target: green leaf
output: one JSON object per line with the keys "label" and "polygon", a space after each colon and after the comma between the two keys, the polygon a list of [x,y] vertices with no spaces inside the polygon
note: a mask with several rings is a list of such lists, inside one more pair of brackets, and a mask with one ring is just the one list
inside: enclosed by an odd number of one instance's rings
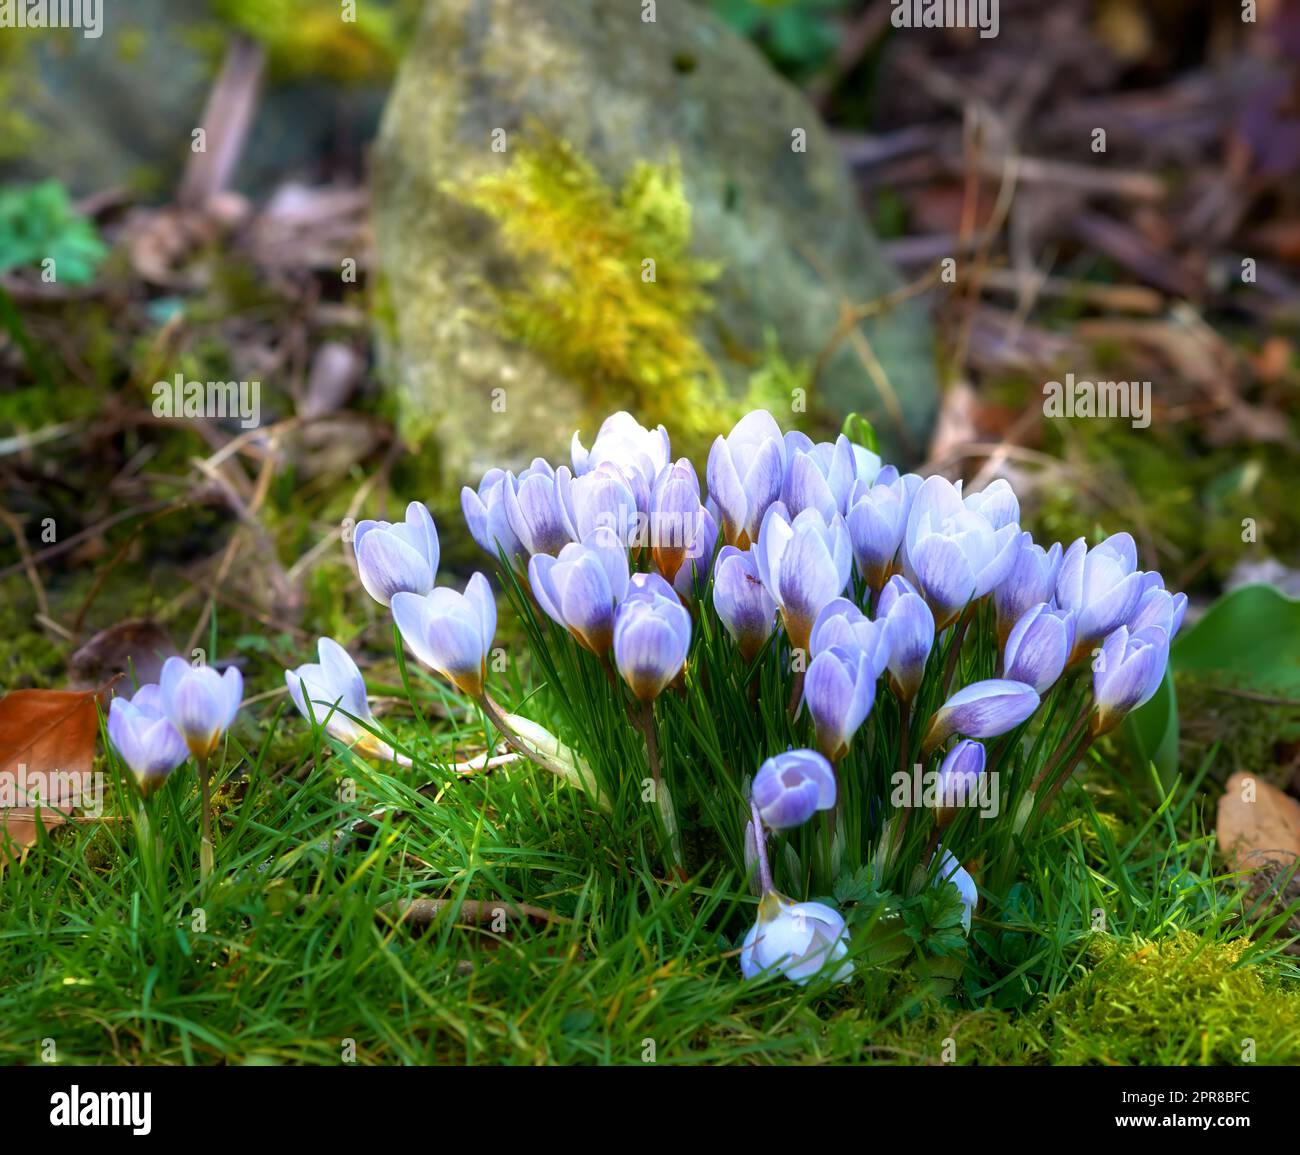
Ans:
{"label": "green leaf", "polygon": [[874,453],[879,453],[879,440],[873,425],[858,413],[852,412],[845,418],[842,428],[842,432],[850,441],[862,446]]}
{"label": "green leaf", "polygon": [[90,221],[74,210],[62,185],[55,180],[42,183],[0,190],[0,272],[19,267],[39,264],[48,259],[53,260],[55,277],[60,282],[75,285],[91,282],[107,250]]}
{"label": "green leaf", "polygon": [[1300,600],[1287,598],[1272,586],[1246,585],[1218,599],[1195,626],[1175,640],[1170,658],[1177,673],[1187,674],[1212,683],[1249,687],[1275,696],[1300,700]]}

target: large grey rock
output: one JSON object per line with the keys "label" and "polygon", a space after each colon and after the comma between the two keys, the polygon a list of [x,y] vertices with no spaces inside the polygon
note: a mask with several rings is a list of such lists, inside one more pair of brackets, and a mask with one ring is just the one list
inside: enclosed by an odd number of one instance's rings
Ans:
{"label": "large grey rock", "polygon": [[[763,351],[768,329],[786,360],[813,359],[826,346],[844,304],[872,300],[899,285],[861,214],[855,188],[830,136],[800,92],[780,78],[748,42],[689,0],[657,0],[654,22],[644,22],[641,0],[426,0],[422,25],[402,65],[382,123],[375,159],[373,211],[384,290],[380,329],[388,373],[399,391],[408,434],[436,433],[450,481],[471,477],[488,466],[562,454],[573,428],[592,434],[598,419],[580,382],[563,379],[535,352],[505,340],[490,321],[493,283],[511,275],[512,257],[494,224],[453,192],[510,165],[512,151],[540,133],[568,142],[616,190],[638,161],[679,162],[691,210],[693,254],[721,265],[713,309],[699,320],[697,334],[737,393]],[[834,417],[855,409],[873,418],[886,450],[907,458],[920,452],[937,403],[933,352],[923,308],[913,302],[859,328],[869,345],[845,340],[819,376],[813,405]],[[864,363],[874,354],[888,382],[881,390]],[[493,390],[506,389],[506,413],[492,411]],[[506,152],[490,147],[495,129],[506,130]],[[806,151],[794,150],[795,129],[806,133]]]}

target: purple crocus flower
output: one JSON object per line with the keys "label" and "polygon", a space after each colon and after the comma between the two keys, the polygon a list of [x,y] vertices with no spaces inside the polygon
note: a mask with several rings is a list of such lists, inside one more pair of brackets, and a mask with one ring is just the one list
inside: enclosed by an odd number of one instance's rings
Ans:
{"label": "purple crocus flower", "polygon": [[740,964],[745,979],[753,979],[767,972],[779,972],[798,985],[805,984],[825,968],[834,982],[846,982],[853,973],[852,961],[844,961],[848,951],[849,938],[844,919],[832,907],[816,902],[796,903],[769,889],[760,901],[757,921],[747,934],[741,947]]}
{"label": "purple crocus flower", "polygon": [[[484,474],[477,491],[465,485],[461,492],[461,506],[466,523],[475,542],[486,552],[495,558],[501,549],[510,560],[525,552],[509,523],[505,510],[504,491],[506,472],[494,466]],[[412,592],[427,592],[427,590],[413,590]]]}
{"label": "purple crocus flower", "polygon": [[696,595],[698,589],[702,587],[711,572],[718,535],[716,521],[708,509],[701,507],[696,517],[693,531],[690,535],[684,559],[672,582],[673,588],[684,601],[690,603]]}
{"label": "purple crocus flower", "polygon": [[829,648],[836,646],[862,650],[868,657],[874,673],[873,677],[878,678],[888,664],[890,650],[885,624],[880,621],[871,621],[850,599],[839,597],[828,603],[817,617],[810,638],[810,652],[814,658]]}
{"label": "purple crocus flower", "polygon": [[357,523],[352,537],[360,579],[367,592],[380,604],[389,605],[394,594],[401,591],[424,594],[433,587],[437,573],[440,551],[437,532],[430,511],[420,502],[412,502],[407,506],[405,522],[395,523],[365,519]]}
{"label": "purple crocus flower", "polygon": [[817,811],[830,809],[835,805],[837,793],[836,778],[830,762],[814,750],[796,749],[768,758],[759,769],[752,784],[751,796],[764,823],[772,830],[784,830],[802,825]]}
{"label": "purple crocus flower", "polygon": [[184,740],[193,756],[201,759],[210,756],[237,713],[243,694],[242,673],[232,665],[222,674],[207,666],[192,666],[180,657],[171,657],[164,663],[160,677],[158,700],[162,711]]}
{"label": "purple crocus flower", "polygon": [[347,745],[356,747],[363,753],[409,765],[409,760],[398,754],[362,724],[374,721],[363,678],[356,664],[346,650],[333,639],[323,636],[318,643],[319,663],[308,663],[285,672],[285,680],[291,699],[301,714],[313,723],[322,725],[325,731]]}
{"label": "purple crocus flower", "polygon": [[132,698],[114,697],[110,703],[107,727],[110,740],[134,775],[143,793],[148,795],[162,785],[170,774],[188,758],[190,752],[185,740],[164,714],[160,685],[150,683],[140,687]]}
{"label": "purple crocus flower", "polygon": [[613,652],[615,665],[637,698],[644,704],[651,703],[681,672],[689,651],[691,632],[690,615],[670,586],[657,574],[636,574],[631,580],[631,591],[618,609],[613,634]]}
{"label": "purple crocus flower", "polygon": [[935,639],[935,622],[930,608],[906,579],[898,574],[889,579],[881,593],[877,609],[877,621],[884,623],[889,650],[888,666],[894,691],[908,704],[915,698],[924,677],[927,661]]}
{"label": "purple crocus flower", "polygon": [[573,434],[571,449],[573,473],[579,477],[605,464],[613,465],[624,475],[636,495],[640,512],[647,512],[650,493],[656,479],[672,458],[668,434],[662,424],[653,430],[646,429],[627,411],[619,411],[604,420],[589,451],[583,447],[578,431]]}
{"label": "purple crocus flower", "polygon": [[755,410],[740,419],[726,437],[717,437],[710,451],[706,473],[708,491],[718,509],[720,530],[726,543],[744,549],[757,540],[764,517],[769,507],[779,499],[784,477],[786,449],[780,428],[771,414],[763,410]]}
{"label": "purple crocus flower", "polygon": [[1132,615],[1126,624],[1131,634],[1150,626],[1160,627],[1172,641],[1181,626],[1187,605],[1187,596],[1182,593],[1172,595],[1164,589],[1162,576],[1153,570],[1143,575],[1145,588]]}
{"label": "purple crocus flower", "polygon": [[1094,735],[1104,734],[1118,726],[1127,714],[1145,704],[1155,694],[1163,679],[1169,655],[1169,636],[1160,626],[1148,626],[1133,632],[1122,625],[1106,637],[1094,666],[1093,679],[1094,703],[1089,727]]}
{"label": "purple crocus flower", "polygon": [[1004,678],[1029,684],[1041,695],[1059,680],[1073,649],[1075,629],[1075,614],[1069,610],[1054,609],[1045,603],[1038,603],[1027,611],[1011,630],[1004,650]]}
{"label": "purple crocus flower", "polygon": [[783,504],[778,502],[769,508],[761,526],[756,559],[760,578],[780,610],[791,645],[807,652],[812,627],[821,609],[844,590],[851,574],[852,554],[843,519],[837,514],[828,522],[814,509],[806,509],[791,521]]}
{"label": "purple crocus flower", "polygon": [[1075,541],[1064,554],[1057,581],[1056,594],[1057,605],[1076,612],[1076,640],[1071,662],[1085,656],[1096,641],[1110,633],[1133,613],[1144,590],[1144,574],[1137,570],[1136,546],[1129,533],[1118,533],[1089,550],[1083,538]]}
{"label": "purple crocus flower", "polygon": [[775,628],[776,604],[759,577],[755,556],[757,547],[744,551],[725,544],[718,554],[714,569],[713,600],[715,611],[747,662],[752,660],[760,651]]}
{"label": "purple crocus flower", "polygon": [[883,482],[879,481],[869,486],[860,481],[855,486],[846,517],[846,521],[858,570],[869,587],[877,594],[890,576],[903,538],[913,497],[922,480],[918,475],[909,474]]}
{"label": "purple crocus flower", "polygon": [[539,605],[552,619],[569,630],[583,646],[600,658],[607,654],[613,639],[615,608],[627,592],[629,577],[627,551],[612,530],[598,526],[583,543],[571,543],[563,547],[558,556],[536,555],[530,559],[528,570],[531,589]]}
{"label": "purple crocus flower", "polygon": [[496,607],[488,581],[480,572],[470,577],[463,593],[444,587],[436,588],[425,596],[402,592],[394,597],[392,605],[393,618],[404,641],[421,662],[444,676],[465,694],[478,698],[484,691],[487,656],[491,648],[496,626]]}
{"label": "purple crocus flower", "polygon": [[847,753],[854,735],[874,706],[876,681],[879,674],[867,652],[855,646],[833,646],[816,654],[807,669],[803,689],[803,698],[815,723],[819,749],[833,762],[837,762]]}
{"label": "purple crocus flower", "polygon": [[1062,546],[1056,542],[1047,550],[1029,541],[1021,549],[1009,574],[994,590],[993,598],[996,611],[999,646],[1004,647],[1013,627],[1033,605],[1045,602],[1050,603],[1054,600],[1057,578],[1061,566]]}
{"label": "purple crocus flower", "polygon": [[805,509],[815,509],[828,521],[835,513],[846,514],[851,493],[857,480],[855,459],[852,444],[845,435],[840,435],[834,443],[808,444],[806,448],[792,449],[789,436],[786,441],[786,469],[782,491],[782,500],[792,515],[796,516]]}
{"label": "purple crocus flower", "polygon": [[1038,707],[1040,700],[1038,693],[1029,684],[1005,679],[991,679],[970,684],[951,696],[931,719],[923,743],[923,752],[928,753],[940,745],[953,733],[978,738],[994,738],[1006,733],[1029,718]]}
{"label": "purple crocus flower", "polygon": [[1006,500],[975,502],[974,507],[964,504],[958,487],[943,477],[931,476],[922,483],[913,500],[904,537],[906,569],[933,612],[937,629],[941,630],[953,622],[970,602],[991,592],[1010,573],[1023,542],[1030,540],[1014,521],[996,526],[980,510],[987,503],[1000,522],[1007,512]]}
{"label": "purple crocus flower", "polygon": [[556,482],[555,472],[545,460],[538,458],[520,474],[507,473],[503,484],[502,495],[508,524],[525,551],[530,555],[555,554],[567,543],[573,540]]}
{"label": "purple crocus flower", "polygon": [[673,581],[687,558],[704,511],[701,501],[699,481],[689,459],[683,458],[662,471],[656,480],[651,494],[649,518],[650,543],[653,559],[659,571],[669,582]]}
{"label": "purple crocus flower", "polygon": [[947,752],[939,768],[937,785],[938,805],[936,817],[939,826],[945,826],[955,817],[957,808],[967,804],[968,799],[975,798],[981,775],[985,772],[986,752],[982,744],[971,739],[962,739]]}
{"label": "purple crocus flower", "polygon": [[560,515],[568,538],[578,542],[584,541],[598,528],[607,528],[624,544],[629,543],[635,533],[638,515],[637,499],[633,489],[617,466],[609,463],[602,463],[576,479],[567,467],[561,466],[555,473],[555,487]]}

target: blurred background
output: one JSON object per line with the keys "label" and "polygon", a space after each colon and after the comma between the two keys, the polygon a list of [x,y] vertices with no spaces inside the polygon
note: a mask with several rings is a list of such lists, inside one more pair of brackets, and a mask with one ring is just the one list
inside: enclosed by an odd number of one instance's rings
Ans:
{"label": "blurred background", "polygon": [[[4,688],[93,683],[130,656],[143,681],[160,654],[193,647],[219,617],[224,657],[272,681],[323,633],[388,649],[387,628],[365,600],[338,596],[354,578],[340,526],[426,498],[436,509],[452,574],[480,564],[460,520],[458,492],[491,465],[566,458],[569,435],[620,407],[667,425],[678,450],[696,456],[746,408],[763,403],[786,424],[833,433],[852,412],[869,417],[885,459],[981,484],[1010,477],[1038,541],[1132,530],[1143,562],[1192,598],[1191,622],[1228,590],[1255,589],[1177,659],[1183,744],[1224,750],[1223,772],[1251,766],[1296,791],[1300,746],[1300,514],[1295,497],[1300,373],[1300,1],[1000,0],[994,36],[973,27],[907,27],[909,6],[882,0],[364,0],[117,0],[98,30],[0,28],[0,675]],[[176,381],[258,383],[258,420],[157,412],[155,384]],[[1142,418],[1053,411],[1044,387],[1069,380],[1149,383]]]}

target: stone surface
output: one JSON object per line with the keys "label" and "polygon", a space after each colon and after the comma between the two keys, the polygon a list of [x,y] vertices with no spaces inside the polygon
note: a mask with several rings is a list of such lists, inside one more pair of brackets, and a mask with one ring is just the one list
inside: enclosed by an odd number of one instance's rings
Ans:
{"label": "stone surface", "polygon": [[[898,286],[859,210],[855,188],[832,140],[803,96],[779,77],[748,42],[689,0],[658,0],[654,23],[642,22],[642,4],[615,0],[426,0],[421,27],[398,73],[376,148],[373,211],[384,287],[380,325],[386,368],[399,391],[408,434],[436,433],[449,481],[473,478],[490,464],[519,463],[538,453],[560,458],[575,427],[591,436],[601,414],[587,412],[581,390],[482,321],[492,299],[484,288],[512,268],[493,223],[447,192],[510,165],[510,148],[539,132],[567,142],[616,189],[637,162],[679,163],[691,210],[693,254],[721,265],[712,311],[700,321],[698,335],[736,392],[762,355],[765,331],[772,331],[785,360],[815,359],[832,333],[842,304],[867,302]],[[844,341],[818,378],[816,403],[833,415],[855,410],[872,417],[888,455],[916,460],[937,407],[934,356],[923,308],[913,302],[860,327],[887,380],[879,384],[864,363],[862,341]],[[507,413],[494,413],[490,403],[495,389],[506,388]],[[506,130],[507,152],[491,150],[493,129]],[[806,132],[806,152],[792,149],[795,130]]]}

